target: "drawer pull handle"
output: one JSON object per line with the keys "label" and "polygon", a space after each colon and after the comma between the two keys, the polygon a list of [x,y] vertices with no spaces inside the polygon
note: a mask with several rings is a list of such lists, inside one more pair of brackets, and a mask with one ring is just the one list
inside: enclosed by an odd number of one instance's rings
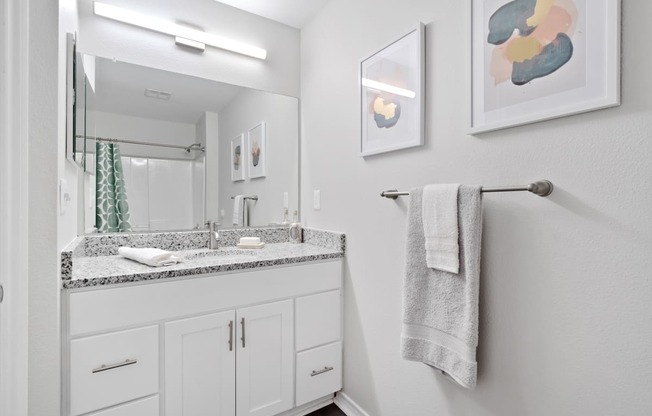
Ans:
{"label": "drawer pull handle", "polygon": [[229,351],[233,351],[233,320],[231,320],[228,325],[229,329],[229,339],[228,343],[229,347]]}
{"label": "drawer pull handle", "polygon": [[313,377],[330,371],[334,370],[334,367],[324,367],[323,369],[319,370],[313,370],[311,373],[311,377]]}
{"label": "drawer pull handle", "polygon": [[241,319],[242,335],[241,339],[242,343],[242,348],[245,348],[245,337],[246,339],[245,330],[245,319],[243,318]]}
{"label": "drawer pull handle", "polygon": [[102,365],[98,368],[93,369],[91,373],[97,373],[122,367],[132,365],[137,363],[137,359],[128,359],[123,362],[107,365]]}

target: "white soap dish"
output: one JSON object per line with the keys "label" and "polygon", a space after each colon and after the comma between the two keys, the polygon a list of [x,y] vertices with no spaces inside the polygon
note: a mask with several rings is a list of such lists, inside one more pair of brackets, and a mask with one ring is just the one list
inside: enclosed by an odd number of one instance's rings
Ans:
{"label": "white soap dish", "polygon": [[261,243],[255,244],[244,244],[240,243],[236,245],[237,248],[246,249],[260,249],[264,247],[266,243],[262,242]]}

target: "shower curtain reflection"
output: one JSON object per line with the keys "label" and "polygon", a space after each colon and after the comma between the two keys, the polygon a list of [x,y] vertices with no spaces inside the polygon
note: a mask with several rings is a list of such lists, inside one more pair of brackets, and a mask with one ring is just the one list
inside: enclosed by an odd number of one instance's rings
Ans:
{"label": "shower curtain reflection", "polygon": [[97,231],[101,233],[116,232],[127,232],[131,231],[131,226],[129,222],[129,206],[127,200],[127,196],[122,164],[120,154],[119,145],[110,143],[96,142],[96,225]]}

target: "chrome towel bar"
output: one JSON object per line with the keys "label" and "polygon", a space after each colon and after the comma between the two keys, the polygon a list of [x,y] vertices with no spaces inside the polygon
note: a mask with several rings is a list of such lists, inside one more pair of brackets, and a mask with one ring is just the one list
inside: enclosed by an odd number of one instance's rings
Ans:
{"label": "chrome towel bar", "polygon": [[[249,196],[243,196],[244,201],[245,200],[249,200],[258,201],[258,196],[256,195],[253,195]],[[235,199],[235,196],[231,196],[231,199]]]}
{"label": "chrome towel bar", "polygon": [[[553,192],[554,186],[549,180],[540,180],[527,185],[517,186],[493,187],[482,187],[482,193],[507,192],[527,191],[542,197],[547,197]],[[408,196],[409,192],[405,191],[390,190],[381,192],[380,196],[390,199],[396,199],[400,196]]]}

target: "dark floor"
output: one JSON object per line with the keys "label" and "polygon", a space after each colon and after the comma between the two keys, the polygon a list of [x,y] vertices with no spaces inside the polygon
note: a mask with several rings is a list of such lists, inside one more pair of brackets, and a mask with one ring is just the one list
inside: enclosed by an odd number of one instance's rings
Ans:
{"label": "dark floor", "polygon": [[309,416],[346,416],[336,405],[332,404],[330,405],[325,407],[314,412],[309,414]]}

